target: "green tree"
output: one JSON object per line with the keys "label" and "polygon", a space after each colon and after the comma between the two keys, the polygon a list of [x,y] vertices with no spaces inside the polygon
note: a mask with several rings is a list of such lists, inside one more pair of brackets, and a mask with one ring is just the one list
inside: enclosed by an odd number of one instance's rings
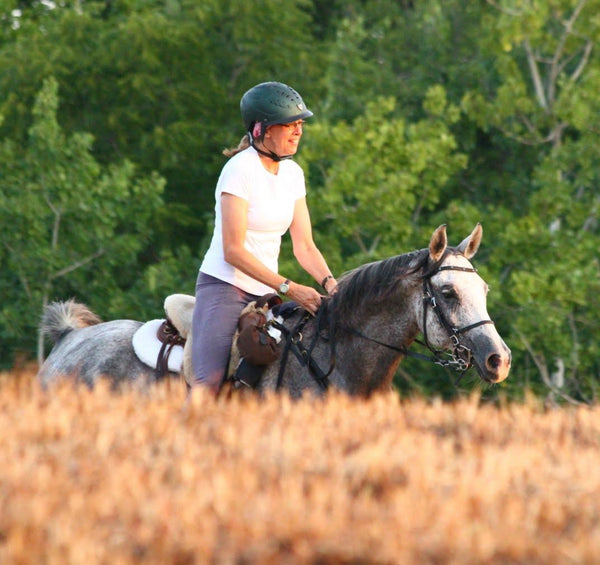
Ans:
{"label": "green tree", "polygon": [[483,129],[500,131],[517,146],[536,150],[528,181],[522,175],[514,181],[521,186],[521,206],[497,209],[499,239],[496,253],[504,256],[502,303],[512,311],[510,324],[516,356],[515,367],[521,367],[521,381],[536,387],[540,383],[554,395],[581,400],[593,400],[599,372],[597,359],[598,295],[600,276],[597,250],[600,245],[598,180],[600,156],[596,140],[600,122],[600,70],[598,58],[593,56],[593,48],[600,38],[599,2],[595,0],[552,0],[542,3],[490,2],[491,7],[483,22],[490,32],[480,39],[482,50],[494,54],[496,79],[489,88],[476,89],[465,96],[462,107]]}
{"label": "green tree", "polygon": [[[144,250],[151,232],[151,217],[160,205],[164,182],[157,174],[144,177],[136,175],[134,166],[129,162],[103,167],[92,156],[92,137],[84,132],[65,136],[57,121],[58,85],[54,79],[48,79],[37,97],[26,149],[6,138],[0,146],[0,223],[3,227],[0,261],[0,285],[3,290],[2,317],[5,322],[2,338],[9,344],[32,344],[43,306],[52,298],[73,295],[97,305],[136,280],[138,255]],[[38,357],[43,356],[42,343],[38,340]]]}
{"label": "green tree", "polygon": [[[515,353],[513,375],[501,389],[520,394],[525,386],[571,398],[593,399],[599,370],[597,361],[598,203],[599,60],[597,50],[600,0],[491,1],[303,0],[160,1],[120,0],[48,2],[0,0],[0,122],[3,224],[14,228],[0,250],[0,285],[7,322],[0,330],[2,338],[34,335],[25,326],[36,326],[22,296],[28,292],[41,305],[44,282],[54,275],[51,294],[63,298],[72,294],[95,305],[104,316],[155,316],[165,294],[192,291],[199,258],[211,230],[214,184],[224,162],[221,148],[237,143],[242,133],[238,98],[248,86],[265,79],[283,80],[298,88],[313,111],[298,158],[307,170],[308,195],[317,241],[338,274],[362,262],[424,246],[433,227],[447,222],[450,235],[468,233],[476,221],[484,222],[485,238],[475,263],[491,286],[490,312]],[[143,237],[114,252],[96,233],[106,222],[103,218],[135,204],[124,196],[118,206],[100,191],[79,209],[68,187],[102,185],[101,178],[129,187],[151,180],[154,169],[167,180],[163,203],[141,212],[137,229]],[[45,78],[55,76],[61,93],[55,121],[61,142],[39,145],[49,129],[30,110]],[[23,243],[50,234],[59,215],[58,253],[72,247],[61,263],[45,248]],[[286,241],[281,268],[292,275],[295,267]],[[61,189],[46,202],[42,188],[49,179]],[[85,218],[87,230],[67,228],[73,216]],[[117,233],[128,233],[125,218],[119,219]],[[417,362],[414,375],[428,371]]]}
{"label": "green tree", "polygon": [[143,2],[121,0],[114,2],[68,2],[56,5],[36,3],[22,10],[18,29],[11,30],[11,38],[0,50],[0,92],[8,93],[0,111],[7,117],[0,133],[18,141],[25,140],[30,121],[29,109],[44,76],[55,76],[62,90],[58,117],[66,132],[86,130],[94,135],[94,152],[99,163],[104,164],[126,157],[147,173],[156,169],[167,181],[165,205],[157,221],[157,248],[184,241],[193,247],[206,233],[217,176],[223,163],[222,148],[238,142],[243,132],[238,103],[243,92],[257,82],[275,79],[292,84],[311,101],[316,99],[309,94],[320,90],[321,51],[310,33],[312,3],[306,0],[292,0],[283,6],[276,0],[227,0]]}
{"label": "green tree", "polygon": [[458,108],[447,103],[443,87],[433,87],[427,94],[424,105],[425,118],[413,124],[395,116],[395,100],[391,98],[377,100],[367,105],[364,113],[351,123],[342,122],[333,124],[318,119],[308,126],[299,159],[308,172],[309,202],[318,237],[332,267],[341,270],[362,263],[408,251],[415,243],[421,248],[431,234],[428,226],[423,230],[423,216],[440,207],[440,192],[451,176],[467,164],[465,156],[459,153],[449,127],[459,116]]}

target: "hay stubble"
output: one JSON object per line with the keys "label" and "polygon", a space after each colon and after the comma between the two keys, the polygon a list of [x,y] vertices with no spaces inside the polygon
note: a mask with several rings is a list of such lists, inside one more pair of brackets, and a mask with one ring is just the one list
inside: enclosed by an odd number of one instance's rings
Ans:
{"label": "hay stubble", "polygon": [[499,408],[481,405],[476,397],[449,404],[416,399],[401,401],[394,393],[362,401],[332,394],[326,401],[305,400],[295,403],[284,397],[216,402],[200,393],[187,402],[181,388],[161,386],[146,394],[134,391],[114,395],[104,386],[92,391],[63,386],[46,395],[31,377],[3,378],[0,382],[0,562],[21,563],[505,563],[594,562],[600,548],[600,410],[567,408],[546,412],[533,402]]}

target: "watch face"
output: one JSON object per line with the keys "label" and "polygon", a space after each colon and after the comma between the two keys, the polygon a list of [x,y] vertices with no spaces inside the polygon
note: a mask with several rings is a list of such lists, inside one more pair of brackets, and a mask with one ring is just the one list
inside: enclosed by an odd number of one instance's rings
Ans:
{"label": "watch face", "polygon": [[286,294],[289,290],[289,285],[287,281],[280,284],[279,290],[280,294]]}

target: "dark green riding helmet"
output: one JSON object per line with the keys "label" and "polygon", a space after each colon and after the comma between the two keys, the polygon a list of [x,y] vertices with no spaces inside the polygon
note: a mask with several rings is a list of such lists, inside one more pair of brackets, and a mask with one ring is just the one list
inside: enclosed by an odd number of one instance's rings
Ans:
{"label": "dark green riding helmet", "polygon": [[262,132],[270,125],[291,123],[295,121],[313,116],[312,112],[307,108],[298,92],[289,86],[279,82],[265,82],[255,86],[247,91],[243,96],[240,103],[241,114],[247,131],[251,131],[255,123],[259,122],[263,125]]}

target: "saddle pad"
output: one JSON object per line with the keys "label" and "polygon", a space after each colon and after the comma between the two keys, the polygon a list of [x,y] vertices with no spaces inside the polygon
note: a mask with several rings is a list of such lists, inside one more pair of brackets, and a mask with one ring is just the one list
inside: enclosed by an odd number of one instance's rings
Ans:
{"label": "saddle pad", "polygon": [[[138,358],[145,364],[156,370],[157,361],[159,353],[163,344],[157,337],[158,329],[165,320],[163,319],[155,319],[147,322],[136,331],[132,338],[132,342],[133,348]],[[180,373],[183,360],[183,346],[179,345],[174,345],[168,359],[168,368],[170,372]]]}

